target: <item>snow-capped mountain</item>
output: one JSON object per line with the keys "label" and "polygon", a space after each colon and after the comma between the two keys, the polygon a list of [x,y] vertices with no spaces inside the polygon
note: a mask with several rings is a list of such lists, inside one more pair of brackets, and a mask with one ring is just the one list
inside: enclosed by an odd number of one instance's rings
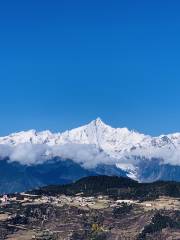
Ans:
{"label": "snow-capped mountain", "polygon": [[16,147],[20,145],[28,144],[35,145],[46,145],[49,147],[60,147],[66,145],[92,145],[103,152],[108,155],[112,158],[119,159],[132,155],[153,158],[157,156],[162,158],[166,163],[167,160],[169,164],[176,165],[180,164],[180,160],[176,162],[174,158],[172,159],[164,159],[167,152],[171,153],[173,156],[177,154],[180,147],[180,133],[171,134],[167,135],[162,135],[158,137],[152,137],[148,135],[141,134],[135,131],[131,131],[126,128],[113,128],[103,123],[101,119],[97,117],[97,119],[84,126],[68,131],[61,133],[54,133],[47,131],[38,132],[34,130],[20,132],[18,133],[14,133],[8,136],[0,137],[0,146]]}
{"label": "snow-capped mountain", "polygon": [[0,144],[15,145],[25,143],[38,144],[57,145],[73,143],[74,144],[93,144],[102,149],[116,156],[116,152],[120,152],[131,151],[133,148],[141,146],[150,145],[156,147],[162,147],[166,145],[172,146],[175,148],[180,146],[180,133],[171,134],[167,135],[162,135],[158,137],[153,137],[139,133],[135,131],[131,131],[126,128],[113,128],[107,125],[99,118],[98,118],[88,124],[78,128],[68,131],[61,133],[53,133],[48,130],[46,131],[38,132],[35,130],[24,131],[16,133],[14,133],[4,137],[0,137]]}
{"label": "snow-capped mountain", "polygon": [[70,160],[72,161],[83,169],[92,172],[95,168],[97,173],[114,174],[125,174],[128,176],[141,181],[152,181],[160,179],[175,180],[180,180],[180,133],[165,135],[154,137],[142,134],[135,131],[131,131],[126,128],[113,128],[103,123],[101,119],[97,117],[97,119],[84,126],[61,133],[53,133],[49,131],[38,132],[34,130],[26,131],[12,134],[4,137],[0,137],[0,156],[2,160],[7,159],[9,164],[12,163],[17,163],[21,165],[31,167],[48,163],[58,158],[64,161]]}
{"label": "snow-capped mountain", "polygon": [[108,151],[111,150],[116,151],[114,150],[119,149],[124,150],[131,146],[143,141],[146,136],[133,131],[130,131],[126,128],[118,128],[116,129],[109,126],[102,122],[101,118],[97,118],[97,119],[84,126],[62,133],[51,133],[50,131],[46,131],[38,132],[34,130],[20,132],[18,133],[14,133],[8,136],[0,137],[0,144],[16,145],[24,143],[39,144],[57,145],[69,143],[82,144],[94,144]]}

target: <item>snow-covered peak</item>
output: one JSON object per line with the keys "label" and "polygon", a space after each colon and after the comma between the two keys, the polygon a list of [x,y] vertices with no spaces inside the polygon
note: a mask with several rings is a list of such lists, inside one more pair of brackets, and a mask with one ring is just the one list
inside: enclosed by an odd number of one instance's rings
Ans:
{"label": "snow-covered peak", "polygon": [[98,117],[98,118],[90,122],[88,125],[95,127],[98,127],[96,128],[101,127],[108,127],[108,125],[104,123],[101,119],[101,118]]}
{"label": "snow-covered peak", "polygon": [[37,130],[31,129],[33,130],[23,131],[19,132],[10,134],[9,136],[1,137],[0,138],[0,144],[15,145],[21,144],[23,143],[40,144],[46,143],[46,141],[48,141],[53,138],[54,138],[54,135],[48,130],[40,132],[35,131]]}
{"label": "snow-covered peak", "polygon": [[146,136],[137,132],[128,130],[127,128],[113,128],[106,124],[99,118],[95,120],[84,126],[74,129],[70,131],[67,131],[61,134],[59,140],[58,138],[58,143],[67,143],[86,144],[90,144],[95,145],[99,148],[103,150],[107,153],[111,155],[116,155],[121,152],[125,151],[129,151],[132,147],[143,141]]}
{"label": "snow-covered peak", "polygon": [[104,124],[104,123],[100,117],[95,118],[97,119],[91,121],[90,123],[100,125],[100,124]]}

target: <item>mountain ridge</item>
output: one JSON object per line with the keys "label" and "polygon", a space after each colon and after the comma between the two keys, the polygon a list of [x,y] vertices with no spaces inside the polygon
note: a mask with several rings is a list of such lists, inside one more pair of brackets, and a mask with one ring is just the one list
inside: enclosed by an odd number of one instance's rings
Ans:
{"label": "mountain ridge", "polygon": [[99,117],[86,125],[60,133],[53,133],[48,130],[40,132],[33,130],[25,131],[14,133],[4,137],[0,137],[0,155],[1,159],[8,158],[8,162],[18,162],[23,165],[30,165],[44,164],[45,162],[55,158],[59,158],[65,160],[71,160],[78,164],[83,168],[89,170],[100,169],[108,173],[108,166],[112,166],[116,167],[110,170],[111,174],[117,174],[117,167],[123,172],[127,172],[127,176],[140,181],[152,181],[160,179],[175,180],[180,181],[180,133],[176,133],[165,135],[161,135],[158,137],[152,137],[127,128],[114,128],[104,123]]}
{"label": "mountain ridge", "polygon": [[0,145],[15,146],[28,143],[31,144],[42,144],[46,145],[51,146],[70,144],[84,144],[95,145],[100,149],[111,155],[111,157],[120,158],[122,153],[127,152],[125,153],[132,152],[135,156],[137,148],[141,148],[142,153],[146,147],[162,148],[167,146],[170,149],[174,150],[178,148],[178,146],[180,150],[180,133],[176,133],[165,135],[161,135],[157,137],[151,137],[153,136],[143,134],[133,130],[129,130],[128,128],[113,128],[106,124],[99,118],[95,119],[88,124],[77,128],[60,133],[53,133],[49,130],[38,132],[35,130],[24,131],[10,134],[10,135],[4,137],[0,137]]}

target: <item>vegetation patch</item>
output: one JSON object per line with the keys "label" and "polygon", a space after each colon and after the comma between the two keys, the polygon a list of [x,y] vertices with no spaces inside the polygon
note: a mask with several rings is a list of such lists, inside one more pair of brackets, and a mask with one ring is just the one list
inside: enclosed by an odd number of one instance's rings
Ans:
{"label": "vegetation patch", "polygon": [[139,235],[137,239],[138,240],[145,240],[147,236],[147,235],[162,231],[162,229],[167,228],[175,228],[180,229],[180,223],[179,212],[177,212],[173,218],[173,220],[170,216],[164,215],[163,215],[158,212],[159,213],[156,213],[152,219],[151,223],[149,225],[145,226],[143,230]]}

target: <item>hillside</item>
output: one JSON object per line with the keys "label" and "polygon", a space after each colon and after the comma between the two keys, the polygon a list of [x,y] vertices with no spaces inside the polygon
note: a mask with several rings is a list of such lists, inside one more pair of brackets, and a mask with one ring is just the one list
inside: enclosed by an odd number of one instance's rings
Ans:
{"label": "hillside", "polygon": [[78,193],[81,193],[86,196],[90,196],[105,195],[116,198],[127,199],[135,199],[144,201],[150,199],[150,200],[158,198],[159,196],[163,196],[176,197],[180,198],[180,183],[176,182],[168,182],[160,181],[152,183],[138,183],[138,182],[128,178],[112,176],[89,176],[91,177],[86,177],[79,180],[71,184],[63,185],[54,185],[40,188],[30,192],[39,195],[49,195],[53,196],[59,194],[74,195]]}

